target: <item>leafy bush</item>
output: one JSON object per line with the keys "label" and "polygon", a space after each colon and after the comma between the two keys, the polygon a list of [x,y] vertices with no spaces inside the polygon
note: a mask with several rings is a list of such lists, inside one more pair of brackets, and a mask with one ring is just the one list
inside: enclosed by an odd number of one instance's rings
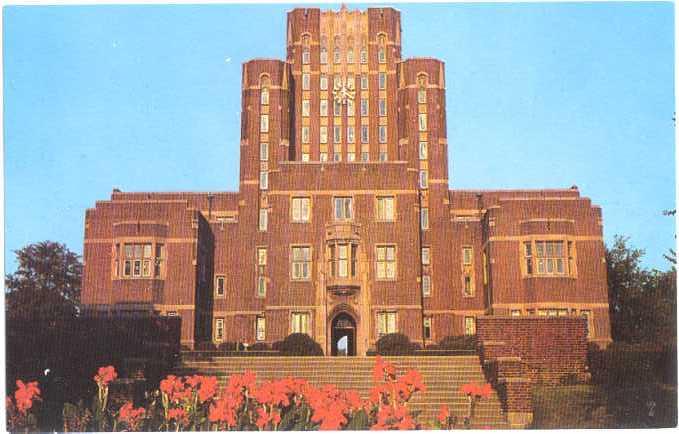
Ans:
{"label": "leafy bush", "polygon": [[195,350],[198,351],[214,351],[217,349],[214,343],[210,342],[197,342],[195,346]]}
{"label": "leafy bush", "polygon": [[438,349],[445,350],[476,350],[476,337],[467,335],[452,335],[443,338],[438,345]]}
{"label": "leafy bush", "polygon": [[637,383],[653,381],[664,383],[676,383],[676,345],[668,345],[664,346],[617,343],[612,343],[604,351],[590,346],[588,354],[588,362],[593,382],[600,384],[610,384]]}
{"label": "leafy bush", "polygon": [[235,351],[237,348],[237,344],[234,342],[223,342],[218,346],[218,350],[221,351]]}
{"label": "leafy bush", "polygon": [[252,351],[266,351],[271,350],[271,349],[270,345],[264,342],[257,342],[248,348]]}
{"label": "leafy bush", "polygon": [[273,349],[281,352],[281,355],[288,356],[323,356],[323,351],[320,345],[316,342],[308,335],[304,333],[294,333],[289,335],[282,341],[275,344]]}
{"label": "leafy bush", "polygon": [[393,333],[382,336],[376,343],[376,350],[379,355],[413,355],[418,346],[410,342],[409,338],[406,335],[398,333]]}

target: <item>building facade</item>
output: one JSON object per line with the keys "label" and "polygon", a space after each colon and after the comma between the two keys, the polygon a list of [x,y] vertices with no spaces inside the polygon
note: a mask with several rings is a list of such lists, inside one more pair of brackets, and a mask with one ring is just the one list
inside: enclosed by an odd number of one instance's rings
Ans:
{"label": "building facade", "polygon": [[436,343],[448,335],[475,334],[475,318],[480,315],[587,316],[590,339],[603,345],[610,341],[606,270],[601,210],[574,187],[561,190],[520,190],[474,191],[449,189],[444,62],[431,58],[401,58],[400,12],[392,8],[328,11],[308,8],[291,10],[287,18],[287,59],[256,59],[243,64],[239,192],[131,193],[118,191],[86,212],[82,301],[88,312],[98,314],[139,314],[151,312],[182,317],[182,343],[190,348],[200,341],[257,343],[280,341],[292,332],[308,333],[330,354],[336,354],[338,340],[347,336],[349,354],[365,354],[382,334],[399,332],[422,344]]}

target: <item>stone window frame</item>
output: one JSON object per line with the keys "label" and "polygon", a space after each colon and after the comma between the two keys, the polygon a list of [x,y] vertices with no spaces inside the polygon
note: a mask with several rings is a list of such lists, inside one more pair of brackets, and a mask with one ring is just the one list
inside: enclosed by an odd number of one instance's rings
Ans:
{"label": "stone window frame", "polygon": [[[387,194],[387,195],[381,194],[383,195],[375,195],[375,222],[396,222],[398,218],[397,205],[397,196],[392,194],[392,195]],[[391,199],[392,203],[392,213],[391,218],[387,218],[386,212],[386,208],[384,208],[385,212],[384,218],[381,218],[379,210],[380,208],[380,200],[384,200],[386,199]]]}
{"label": "stone window frame", "polygon": [[[226,278],[224,274],[216,274],[214,278],[214,297],[217,298],[223,298],[225,297],[226,283]],[[220,295],[219,291],[219,283],[221,279],[222,285],[222,291]]]}
{"label": "stone window frame", "polygon": [[[374,262],[375,270],[375,281],[396,281],[398,278],[398,247],[396,243],[381,243],[375,245],[374,254],[375,252],[375,258]],[[378,269],[379,259],[379,255],[378,251],[382,248],[385,248],[384,254],[385,272],[383,277],[379,277]],[[389,263],[393,263],[393,277],[389,277],[387,272]],[[387,260],[389,248],[393,248],[393,261]]]}
{"label": "stone window frame", "polygon": [[[256,315],[255,320],[255,341],[258,342],[262,342],[266,340],[266,319],[265,315],[261,314],[263,315]],[[259,323],[261,319],[263,324],[261,339],[259,332],[260,332]]]}
{"label": "stone window frame", "polygon": [[[308,244],[291,244],[289,249],[290,255],[289,259],[290,273],[290,280],[297,282],[307,282],[312,280],[313,270],[313,249],[312,245]],[[308,263],[308,275],[300,277],[295,277],[294,265],[298,262],[303,263]],[[301,261],[295,261],[294,257],[295,253],[295,249],[302,249],[307,248],[309,252],[309,259]]]}
{"label": "stone window frame", "polygon": [[[376,338],[378,339],[385,335],[392,333],[398,333],[399,328],[398,325],[398,312],[395,310],[380,310],[375,313],[375,330]],[[381,321],[380,318],[383,315],[393,315],[394,330],[389,332],[389,321],[387,316],[386,327],[383,334],[380,330]]]}
{"label": "stone window frame", "polygon": [[[302,223],[304,224],[312,222],[313,208],[313,204],[312,197],[307,195],[294,195],[290,197],[290,213],[289,217],[291,223]],[[302,212],[304,208],[302,203],[300,203],[300,219],[295,219],[295,204],[296,200],[308,200],[308,207],[307,205],[308,212],[307,219],[303,218]]]}
{"label": "stone window frame", "polygon": [[[422,296],[426,298],[428,298],[432,296],[433,290],[432,277],[430,273],[426,273],[421,276],[422,282],[421,281],[422,292]],[[425,292],[425,285],[424,283],[426,279],[429,283],[428,284],[428,291]]]}
{"label": "stone window frame", "polygon": [[[289,333],[287,334],[298,333],[304,333],[313,338],[313,316],[311,310],[290,310]],[[294,331],[294,315],[302,315],[307,317],[307,332],[301,331]]]}
{"label": "stone window frame", "polygon": [[[217,343],[220,343],[224,341],[225,323],[225,318],[223,317],[215,317],[214,320],[213,327],[214,325],[213,332],[213,341]],[[218,331],[219,329],[218,324],[220,324],[221,322],[221,337],[218,336]]]}
{"label": "stone window frame", "polygon": [[[564,234],[532,234],[519,238],[518,243],[520,272],[522,278],[536,278],[540,279],[549,278],[566,278],[575,279],[578,277],[577,256],[577,243],[574,235]],[[541,242],[543,241],[559,241],[563,242],[564,248],[564,274],[538,274],[536,261],[537,260],[536,242]],[[526,244],[530,242],[531,250],[531,256],[526,256]],[[530,258],[532,263],[532,273],[528,273],[528,258]]]}
{"label": "stone window frame", "polygon": [[[163,280],[166,278],[167,258],[167,244],[165,238],[155,237],[117,237],[112,244],[111,267],[111,280]],[[127,261],[125,254],[125,245],[151,245],[151,254],[148,260],[149,261],[150,273],[147,277],[143,275],[143,267],[144,257],[142,252],[140,267],[140,276],[135,276],[133,271],[134,267],[133,262],[130,267],[131,275],[125,275],[125,264]],[[130,261],[135,262],[134,256]]]}

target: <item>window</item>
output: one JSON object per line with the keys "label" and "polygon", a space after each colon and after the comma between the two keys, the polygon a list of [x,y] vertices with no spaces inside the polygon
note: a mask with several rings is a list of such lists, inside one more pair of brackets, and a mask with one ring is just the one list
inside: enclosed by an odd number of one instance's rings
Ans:
{"label": "window", "polygon": [[302,143],[309,143],[310,139],[310,127],[306,126],[303,126],[302,129]]}
{"label": "window", "polygon": [[349,273],[349,245],[345,244],[339,244],[335,246],[335,250],[333,254],[334,258],[335,264],[333,264],[333,276],[342,277],[348,277]]}
{"label": "window", "polygon": [[256,317],[256,326],[255,324],[256,332],[256,340],[259,341],[263,341],[265,340],[266,332],[266,324],[265,317],[260,315]]}
{"label": "window", "polygon": [[354,53],[353,49],[349,48],[347,51],[347,63],[349,64],[353,64],[354,62]]}
{"label": "window", "polygon": [[320,102],[320,116],[328,116],[328,100],[326,99],[321,99]]}
{"label": "window", "polygon": [[260,160],[263,161],[268,161],[268,143],[260,143]]}
{"label": "window", "polygon": [[267,114],[262,114],[260,117],[260,132],[265,133],[269,132],[269,118]]}
{"label": "window", "polygon": [[306,117],[310,116],[310,100],[303,100],[302,103],[302,116]]}
{"label": "window", "polygon": [[366,47],[362,47],[360,51],[360,63],[363,64],[367,64],[368,60],[368,52]]}
{"label": "window", "polygon": [[[320,160],[321,162],[325,162],[328,160],[328,156],[327,152],[321,152],[320,155]],[[327,140],[327,129],[326,131],[326,142]],[[325,143],[324,141],[323,143]]]}
{"label": "window", "polygon": [[427,99],[426,88],[422,87],[419,87],[417,97],[417,102],[420,104],[425,104],[427,103]]}
{"label": "window", "polygon": [[336,151],[335,151],[333,155],[333,158],[335,162],[340,162],[342,160],[341,153],[342,152]]}
{"label": "window", "polygon": [[328,56],[327,49],[324,47],[323,46],[320,50],[320,63],[323,64],[327,64],[328,62]]}
{"label": "window", "polygon": [[311,247],[292,247],[292,280],[306,280],[310,279],[311,271]]}
{"label": "window", "polygon": [[224,319],[222,318],[216,318],[215,321],[214,340],[218,342],[219,342],[223,341],[224,337]]}
{"label": "window", "polygon": [[470,297],[474,295],[473,283],[471,275],[464,275],[464,294],[466,297]]}
{"label": "window", "polygon": [[334,51],[334,63],[337,64],[341,63],[341,52],[339,48],[335,48]]}
{"label": "window", "polygon": [[310,90],[310,74],[306,73],[303,73],[302,76],[302,89],[305,90]]}
{"label": "window", "polygon": [[397,332],[396,322],[396,312],[377,312],[377,333],[378,337]]}
{"label": "window", "polygon": [[154,278],[161,278],[164,273],[165,253],[165,249],[163,244],[156,244],[156,251],[154,271]]}
{"label": "window", "polygon": [[346,79],[346,84],[348,89],[352,90],[355,89],[355,77],[353,74],[349,74]]}
{"label": "window", "polygon": [[327,90],[328,88],[328,78],[326,74],[321,74],[320,77],[320,89],[323,90]]}
{"label": "window", "polygon": [[379,47],[378,50],[378,62],[384,64],[382,63],[386,63],[386,49],[383,47]]}
{"label": "window", "polygon": [[367,74],[362,74],[361,77],[361,89],[363,90],[367,90],[368,88],[368,78]]}
{"label": "window", "polygon": [[419,159],[422,160],[426,160],[428,157],[428,149],[427,142],[420,142],[419,145]]}
{"label": "window", "polygon": [[423,328],[424,338],[427,339],[432,339],[432,318],[430,317],[424,317],[423,320]]}
{"label": "window", "polygon": [[304,152],[301,154],[302,160],[302,162],[309,162],[310,160],[310,154],[306,152]]}
{"label": "window", "polygon": [[393,246],[376,246],[376,271],[377,279],[396,279],[396,248]]}
{"label": "window", "polygon": [[321,126],[320,129],[320,143],[327,143],[328,137],[328,133],[327,126]]}
{"label": "window", "polygon": [[[560,240],[556,241],[538,241],[531,242],[524,242],[524,255],[526,274],[530,275],[534,274],[541,275],[563,275],[567,274],[566,265],[572,262],[573,248],[571,243],[566,244],[566,242]],[[567,252],[564,250],[571,250]]]}
{"label": "window", "polygon": [[360,102],[360,115],[363,116],[368,116],[368,99],[366,98],[362,98]]}
{"label": "window", "polygon": [[347,105],[347,116],[354,116],[355,114],[355,110],[354,101],[350,99],[347,99],[346,103]]}
{"label": "window", "polygon": [[386,143],[387,141],[387,127],[383,125],[380,125],[378,129],[378,135],[379,143]]}
{"label": "window", "polygon": [[353,218],[352,209],[352,197],[334,197],[334,210],[335,220],[350,220]]}
{"label": "window", "polygon": [[423,247],[421,253],[421,260],[423,265],[430,265],[430,248],[428,247]]}
{"label": "window", "polygon": [[382,72],[381,71],[378,75],[378,86],[380,90],[382,90],[386,89],[386,73]]}
{"label": "window", "polygon": [[305,64],[309,64],[310,62],[311,54],[310,56],[310,51],[309,47],[304,47],[302,53],[302,63]]}
{"label": "window", "polygon": [[586,335],[588,338],[592,336],[591,329],[591,311],[589,310],[581,310],[580,313],[583,318],[585,318],[586,324]]}
{"label": "window", "polygon": [[225,294],[225,277],[223,276],[216,276],[215,281],[215,296],[218,297],[223,297]]}
{"label": "window", "polygon": [[341,116],[341,103],[338,101],[334,101],[333,110],[333,115],[336,116]]}
{"label": "window", "polygon": [[[347,129],[347,143],[354,143],[355,141],[355,127],[353,126],[348,126]],[[352,161],[352,159],[349,159],[349,161]]]}
{"label": "window", "polygon": [[333,138],[334,143],[341,143],[341,127],[339,126],[333,126]]}
{"label": "window", "polygon": [[420,217],[421,229],[425,230],[429,228],[429,212],[428,208],[422,208],[420,213]]}
{"label": "window", "polygon": [[267,211],[266,209],[260,209],[259,214],[259,231],[266,231],[267,229],[268,221],[267,223],[268,218]]}
{"label": "window", "polygon": [[259,275],[261,276],[258,276],[257,285],[257,296],[260,297],[265,297],[266,293],[266,278],[267,277]]}
{"label": "window", "polygon": [[465,335],[475,335],[476,333],[476,322],[474,317],[465,317],[464,319]]}
{"label": "window", "polygon": [[382,98],[381,97],[378,101],[378,112],[379,116],[386,116],[387,114],[386,103],[386,99]]}
{"label": "window", "polygon": [[[267,249],[263,247],[259,247],[261,248],[257,248],[257,264],[260,271],[263,271],[263,266],[264,268],[267,264]],[[259,273],[262,274],[264,273]]]}
{"label": "window", "polygon": [[574,255],[573,242],[568,240],[567,245],[568,269],[568,273],[571,275],[575,275],[575,262]]}
{"label": "window", "polygon": [[260,189],[263,190],[267,190],[268,188],[268,172],[266,171],[261,171],[260,174]]}
{"label": "window", "polygon": [[428,174],[427,170],[420,170],[419,173],[419,184],[420,188],[424,189],[428,188]]}
{"label": "window", "polygon": [[427,129],[427,114],[425,113],[420,113],[418,116],[418,121],[419,131],[426,131]]}
{"label": "window", "polygon": [[347,160],[348,162],[352,162],[355,161],[355,153],[353,152],[348,152],[347,155]]}
{"label": "window", "polygon": [[462,261],[463,265],[472,265],[473,251],[472,247],[468,247],[466,246],[462,248]]}
{"label": "window", "polygon": [[333,88],[341,88],[342,84],[342,80],[340,74],[335,74],[333,78]]}
{"label": "window", "polygon": [[260,101],[261,105],[268,105],[269,103],[269,91],[268,87],[264,87],[261,89],[260,96]]}
{"label": "window", "polygon": [[124,244],[124,258],[123,277],[143,278],[151,278],[151,267],[153,262],[152,251],[152,243],[146,243],[142,244]]}
{"label": "window", "polygon": [[382,221],[394,221],[394,204],[395,198],[392,196],[385,196],[379,197],[378,195],[377,200],[377,215],[376,219]]}
{"label": "window", "polygon": [[310,222],[310,205],[311,199],[307,197],[293,197],[292,200],[292,222]]}
{"label": "window", "polygon": [[529,275],[533,274],[533,268],[532,247],[532,243],[530,242],[524,242],[524,250],[526,269],[526,273]]}
{"label": "window", "polygon": [[310,314],[305,312],[304,313],[296,312],[291,313],[291,333],[304,333],[309,334],[310,329],[309,326],[310,318]]}
{"label": "window", "polygon": [[388,160],[388,156],[386,151],[380,151],[379,156],[379,161],[383,162]]}
{"label": "window", "polygon": [[512,317],[516,317],[521,316],[521,310],[511,310],[511,315]]}
{"label": "window", "polygon": [[[362,125],[361,128],[361,143],[368,143],[369,141],[369,127],[366,125]],[[368,159],[364,160],[367,161],[367,160]]]}
{"label": "window", "polygon": [[427,297],[431,296],[431,277],[428,275],[423,275],[422,278],[422,296]]}

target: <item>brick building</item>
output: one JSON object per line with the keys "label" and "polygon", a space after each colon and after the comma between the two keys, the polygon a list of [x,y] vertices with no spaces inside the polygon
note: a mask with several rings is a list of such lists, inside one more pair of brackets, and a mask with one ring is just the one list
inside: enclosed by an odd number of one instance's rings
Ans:
{"label": "brick building", "polygon": [[337,352],[337,341],[346,335],[349,353],[364,354],[383,333],[400,332],[421,343],[434,343],[449,335],[475,334],[475,318],[480,315],[587,316],[590,340],[605,344],[610,338],[601,210],[574,187],[561,190],[449,190],[444,62],[431,58],[401,59],[400,11],[390,8],[330,11],[293,9],[287,17],[287,59],[255,59],[243,64],[239,192],[171,193],[131,193],[118,191],[86,212],[82,300],[88,312],[99,314],[137,314],[148,312],[182,317],[182,343],[191,347],[198,341],[272,343],[294,332],[308,332],[330,355]]}

